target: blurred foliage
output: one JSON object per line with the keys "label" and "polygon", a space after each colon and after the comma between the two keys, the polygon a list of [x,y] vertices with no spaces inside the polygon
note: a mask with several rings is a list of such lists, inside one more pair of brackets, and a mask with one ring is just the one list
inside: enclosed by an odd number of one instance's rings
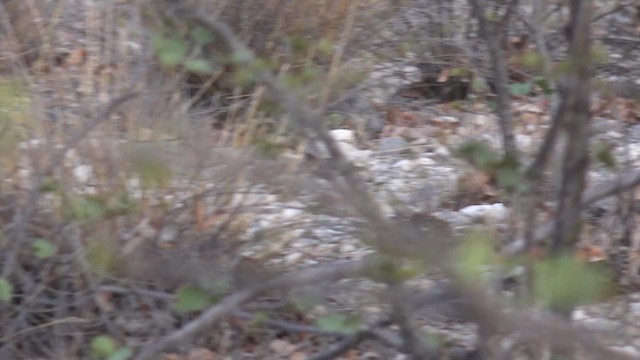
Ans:
{"label": "blurred foliage", "polygon": [[523,191],[526,184],[523,181],[523,169],[517,157],[513,154],[500,155],[497,150],[493,149],[490,145],[482,141],[474,140],[470,140],[457,147],[454,152],[454,155],[465,160],[480,170],[486,173],[496,180],[499,185],[508,191]]}
{"label": "blurred foliage", "polygon": [[537,262],[534,268],[534,296],[541,304],[551,308],[565,308],[578,305],[589,304],[602,299],[608,295],[614,283],[612,275],[609,271],[592,266],[575,256],[566,255]]}
{"label": "blurred foliage", "polygon": [[38,190],[43,193],[56,193],[62,189],[60,185],[60,181],[54,178],[50,177],[45,177],[42,181],[40,188]]}
{"label": "blurred foliage", "polygon": [[143,186],[148,188],[156,186],[159,187],[164,187],[168,186],[173,176],[173,172],[168,161],[164,158],[162,150],[152,146],[151,146],[149,147],[136,147],[131,154],[129,159],[133,170],[136,175],[140,180]]}
{"label": "blurred foliage", "polygon": [[108,360],[126,360],[130,359],[133,355],[132,350],[128,347],[124,347],[119,345],[117,341],[111,337],[107,335],[99,335],[92,339],[90,346],[92,351],[93,355],[98,358]]}
{"label": "blurred foliage", "polygon": [[107,212],[106,202],[104,198],[96,195],[79,196],[74,194],[66,195],[66,204],[65,208],[69,217],[73,220],[81,224],[87,224],[102,219],[106,216]]}
{"label": "blurred foliage", "polygon": [[497,257],[494,249],[493,238],[487,231],[476,229],[465,236],[462,246],[456,250],[453,261],[454,269],[459,277],[470,284],[477,284],[483,280],[483,276],[489,265],[495,265],[497,261]]}
{"label": "blurred foliage", "polygon": [[94,223],[100,220],[111,218],[117,216],[127,215],[135,213],[138,208],[138,204],[136,200],[130,197],[126,191],[119,194],[89,195],[78,195],[71,193],[63,193],[63,212],[68,218],[81,224],[87,224]]}
{"label": "blurred foliage", "polygon": [[91,342],[91,348],[95,357],[105,358],[117,351],[118,347],[117,341],[109,336],[101,335],[94,338]]}
{"label": "blurred foliage", "polygon": [[377,255],[374,262],[373,260],[370,264],[367,273],[368,277],[375,281],[390,284],[398,283],[412,279],[423,274],[426,269],[426,266],[423,261],[407,261],[400,259],[392,254],[389,255]]}
{"label": "blurred foliage", "polygon": [[49,241],[44,239],[35,239],[32,243],[33,255],[41,259],[45,259],[55,255],[57,253],[57,249],[56,245]]}
{"label": "blurred foliage", "polygon": [[6,278],[2,277],[0,277],[0,301],[4,302],[8,302],[10,301],[13,294],[13,286]]}
{"label": "blurred foliage", "polygon": [[352,334],[356,332],[361,323],[361,322],[357,317],[352,315],[346,316],[339,314],[327,314],[316,319],[316,326],[323,330],[331,332],[335,332],[347,334]]}
{"label": "blurred foliage", "polygon": [[118,249],[115,243],[106,238],[94,237],[89,240],[89,243],[87,249],[87,260],[92,269],[96,274],[105,275],[112,273],[117,268],[118,262]]}
{"label": "blurred foliage", "polygon": [[176,294],[177,299],[175,305],[175,310],[182,312],[188,312],[201,310],[215,303],[216,298],[207,291],[199,287],[191,285],[183,285],[178,290]]}
{"label": "blurred foliage", "polygon": [[518,83],[514,83],[509,85],[509,88],[511,95],[516,96],[525,96],[530,94],[533,88],[533,83],[532,81],[528,81],[526,82]]}
{"label": "blurred foliage", "polygon": [[615,147],[614,145],[602,141],[598,141],[592,145],[592,153],[596,160],[597,160],[608,169],[612,170],[616,168],[617,162],[613,152]]}
{"label": "blurred foliage", "polygon": [[8,78],[6,79],[0,78],[0,159],[6,167],[10,167],[16,159],[16,153],[19,143],[26,139],[26,133],[28,122],[28,118],[31,101],[28,89],[23,83],[16,80]]}

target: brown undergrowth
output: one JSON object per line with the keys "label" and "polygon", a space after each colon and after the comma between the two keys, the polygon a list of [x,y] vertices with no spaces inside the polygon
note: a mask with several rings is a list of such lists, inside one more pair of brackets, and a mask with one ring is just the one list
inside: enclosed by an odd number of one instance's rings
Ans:
{"label": "brown undergrowth", "polygon": [[[244,276],[240,254],[245,248],[278,239],[294,224],[279,224],[271,232],[251,233],[274,197],[295,198],[309,187],[290,175],[299,171],[299,143],[289,131],[275,124],[285,115],[257,83],[242,83],[242,71],[220,61],[220,67],[209,72],[169,60],[177,51],[192,59],[216,56],[220,51],[217,40],[172,23],[142,1],[89,2],[80,4],[53,0],[49,1],[3,1],[0,10],[0,50],[3,60],[0,70],[0,198],[1,254],[0,358],[89,358],[96,355],[95,340],[106,334],[117,343],[134,346],[179,327],[190,316],[175,311],[173,293],[186,284],[226,293]],[[348,87],[358,81],[358,76],[340,76],[347,52],[353,56],[358,34],[389,11],[382,0],[328,1],[321,0],[252,2],[205,0],[192,2],[204,12],[224,17],[274,70],[318,104],[335,100],[336,89]],[[262,254],[253,254],[252,262],[266,261],[278,247],[266,247]],[[286,150],[290,153],[284,160],[275,156]]]}

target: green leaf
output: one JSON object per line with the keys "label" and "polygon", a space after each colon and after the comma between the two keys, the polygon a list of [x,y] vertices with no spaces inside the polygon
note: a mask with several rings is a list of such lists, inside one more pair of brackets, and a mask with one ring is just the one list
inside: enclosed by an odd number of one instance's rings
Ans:
{"label": "green leaf", "polygon": [[469,71],[465,68],[457,67],[451,69],[449,75],[452,77],[457,77],[466,76],[466,75],[468,72]]}
{"label": "green leaf", "polygon": [[474,78],[471,85],[473,90],[477,92],[484,92],[488,91],[489,87],[487,83],[484,79],[480,78]]}
{"label": "green leaf", "polygon": [[69,215],[70,215],[72,219],[82,224],[89,223],[100,219],[104,217],[107,211],[104,199],[97,196],[89,196],[81,197],[72,195],[67,199]]}
{"label": "green leaf", "polygon": [[490,146],[484,142],[475,140],[474,140],[464,142],[464,143],[456,149],[455,154],[459,157],[478,167],[483,170],[493,170],[500,162],[501,158],[498,152]]}
{"label": "green leaf", "polygon": [[321,54],[326,55],[330,55],[333,51],[333,43],[330,38],[324,37],[318,42],[317,47],[318,50]]}
{"label": "green leaf", "polygon": [[163,187],[168,185],[172,177],[173,173],[166,160],[157,152],[152,149],[138,149],[132,156],[131,162],[134,170],[144,186],[148,187],[153,186],[158,186]]}
{"label": "green leaf", "polygon": [[94,338],[91,342],[91,347],[93,354],[97,357],[106,358],[112,355],[117,351],[119,347],[117,342],[111,337],[106,335],[101,335]]}
{"label": "green leaf", "polygon": [[188,51],[188,47],[186,41],[176,37],[170,38],[157,35],[152,38],[153,45],[161,63],[166,66],[173,66],[181,64],[186,58]]}
{"label": "green leaf", "polygon": [[534,269],[535,296],[541,304],[551,308],[561,308],[592,303],[599,300],[606,295],[612,283],[611,273],[588,265],[578,260],[577,256],[562,256],[537,263]]}
{"label": "green leaf", "polygon": [[553,93],[553,89],[551,86],[550,82],[544,77],[536,77],[533,81],[535,85],[539,86],[546,95],[549,95]]}
{"label": "green leaf", "polygon": [[191,285],[183,285],[178,291],[176,295],[177,299],[175,306],[175,310],[182,312],[198,311],[203,309],[212,304],[213,300],[211,295],[202,289]]}
{"label": "green leaf", "polygon": [[426,344],[431,348],[436,349],[440,349],[444,348],[447,344],[447,342],[443,335],[432,333],[426,333],[423,338],[425,343]]}
{"label": "green leaf", "polygon": [[38,190],[39,192],[44,193],[50,193],[58,191],[60,188],[60,183],[55,179],[50,178],[46,178],[43,182]]}
{"label": "green leaf", "polygon": [[534,50],[529,50],[524,54],[523,59],[523,64],[527,67],[533,69],[542,69],[544,64],[544,59],[543,57],[538,51]]}
{"label": "green leaf", "polygon": [[354,319],[349,318],[339,314],[331,314],[320,317],[316,321],[316,325],[321,329],[325,331],[343,333],[349,334],[353,333],[357,330],[357,326],[354,321]]}
{"label": "green leaf", "polygon": [[0,301],[6,302],[10,302],[13,292],[13,287],[11,283],[5,278],[4,277],[0,277]]}
{"label": "green leaf", "polygon": [[204,75],[208,75],[213,74],[215,70],[209,61],[202,59],[195,59],[186,61],[184,65],[186,70],[190,72]]}
{"label": "green leaf", "polygon": [[238,64],[243,64],[248,62],[252,60],[253,55],[250,51],[246,50],[248,51],[238,51],[234,52],[231,58],[231,62]]}
{"label": "green leaf", "polygon": [[529,94],[531,92],[532,88],[532,83],[530,82],[527,82],[523,83],[515,83],[510,85],[510,91],[511,95],[516,96],[525,96]]}
{"label": "green leaf", "polygon": [[36,239],[32,244],[32,248],[34,252],[34,256],[43,259],[51,257],[57,253],[57,247],[51,242],[44,239]]}
{"label": "green leaf", "polygon": [[190,35],[195,41],[198,45],[206,45],[210,43],[214,40],[214,36],[211,32],[204,28],[199,26],[198,26],[191,30]]}
{"label": "green leaf", "polygon": [[267,313],[263,312],[257,312],[253,317],[251,321],[251,325],[254,326],[258,326],[264,323],[269,317]]}
{"label": "green leaf", "polygon": [[309,47],[309,42],[305,39],[303,37],[297,36],[291,36],[287,38],[286,42],[288,47],[293,55],[297,55],[304,54],[308,51]]}
{"label": "green leaf", "polygon": [[95,239],[90,242],[87,252],[87,260],[93,270],[100,274],[103,274],[112,272],[116,265],[118,251],[116,247],[112,242],[103,240],[95,240]]}
{"label": "green leaf", "polygon": [[463,279],[471,283],[476,283],[482,280],[482,275],[485,271],[485,267],[492,264],[496,261],[496,256],[493,244],[493,238],[486,231],[476,230],[466,236],[465,240],[460,248],[456,250],[453,263],[457,274]]}
{"label": "green leaf", "polygon": [[609,62],[609,57],[607,49],[602,45],[597,44],[592,46],[591,51],[591,56],[592,58],[594,63],[599,64],[605,64]]}
{"label": "green leaf", "polygon": [[593,150],[595,154],[596,159],[602,163],[606,167],[611,170],[616,168],[617,162],[613,153],[613,146],[602,141],[594,144],[593,146]]}
{"label": "green leaf", "polygon": [[107,212],[107,216],[115,216],[132,214],[137,210],[138,204],[135,200],[130,197],[128,193],[124,192],[117,197],[111,200],[108,207]]}
{"label": "green leaf", "polygon": [[510,191],[523,190],[522,187],[526,185],[522,180],[523,172],[522,174],[522,169],[518,160],[515,156],[505,156],[499,164],[495,166],[496,170],[496,177],[500,185]]}
{"label": "green leaf", "polygon": [[107,360],[127,360],[131,358],[132,358],[133,354],[132,350],[128,347],[122,347],[108,357]]}

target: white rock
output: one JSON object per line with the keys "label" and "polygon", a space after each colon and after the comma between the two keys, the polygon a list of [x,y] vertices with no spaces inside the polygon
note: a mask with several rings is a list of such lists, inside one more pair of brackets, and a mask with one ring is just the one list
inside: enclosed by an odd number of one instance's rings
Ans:
{"label": "white rock", "polygon": [[640,143],[636,143],[634,144],[628,144],[628,148],[630,157],[636,159],[640,157]]}
{"label": "white rock", "polygon": [[456,117],[450,116],[439,116],[435,118],[432,121],[437,124],[448,125],[457,125],[460,123],[460,119]]}
{"label": "white rock", "polygon": [[615,346],[610,348],[614,350],[623,353],[633,356],[637,356],[640,355],[640,350],[639,350],[632,346],[628,345],[626,346]]}
{"label": "white rock", "polygon": [[434,160],[430,158],[426,157],[422,157],[416,160],[416,161],[419,165],[424,166],[432,166],[437,165],[437,162]]}
{"label": "white rock", "polygon": [[284,210],[283,210],[281,214],[281,217],[284,219],[290,219],[295,218],[301,215],[303,212],[302,210],[293,208],[288,208]]}
{"label": "white rock", "polygon": [[355,142],[356,138],[355,136],[355,132],[353,130],[345,129],[335,129],[330,131],[330,135],[332,136],[335,141],[342,142],[348,142],[350,143]]}
{"label": "white rock", "polygon": [[533,147],[533,140],[531,136],[521,134],[517,134],[515,139],[518,147],[523,150],[528,151],[532,149]]}
{"label": "white rock", "polygon": [[496,204],[478,205],[474,205],[468,206],[458,211],[476,221],[483,221],[488,223],[501,221],[505,219],[507,215],[507,208],[501,203],[494,203]]}
{"label": "white rock", "polygon": [[447,148],[443,146],[440,146],[436,148],[434,153],[439,156],[445,157],[449,157],[451,156],[450,152]]}
{"label": "white rock", "polygon": [[404,138],[398,137],[386,137],[379,140],[379,150],[383,152],[398,151],[406,149],[410,145]]}
{"label": "white rock", "polygon": [[492,121],[491,117],[487,115],[483,114],[476,114],[473,122],[477,125],[482,127],[485,126],[489,125]]}
{"label": "white rock", "polygon": [[297,252],[296,253],[292,253],[287,255],[285,258],[285,263],[291,265],[298,263],[302,258],[304,254]]}
{"label": "white rock", "polygon": [[158,237],[158,243],[160,244],[164,244],[169,243],[175,240],[176,240],[179,230],[178,232],[178,227],[172,224],[169,225],[165,226],[164,226],[160,232],[159,236]]}
{"label": "white rock", "polygon": [[636,316],[640,316],[640,303],[633,303],[629,305],[629,309],[632,315]]}
{"label": "white rock", "polygon": [[572,317],[573,321],[582,321],[586,319],[587,319],[587,315],[585,311],[582,309],[575,309],[572,314]]}
{"label": "white rock", "polygon": [[405,78],[406,79],[411,82],[417,82],[421,81],[422,73],[418,67],[414,66],[404,66],[402,70],[403,73]]}
{"label": "white rock", "polygon": [[623,134],[619,133],[621,132],[613,131],[607,131],[605,135],[606,136],[613,139],[619,139],[623,137]]}
{"label": "white rock", "polygon": [[317,246],[314,252],[315,255],[326,255],[334,253],[337,246],[337,244],[319,244],[321,245]]}
{"label": "white rock", "polygon": [[355,251],[356,249],[356,247],[352,244],[344,244],[340,246],[339,252],[344,254],[347,253],[351,253]]}
{"label": "white rock", "polygon": [[434,216],[451,224],[452,228],[463,228],[472,225],[473,219],[466,215],[459,212],[446,210],[445,211],[441,211],[433,213],[433,217]]}
{"label": "white rock", "polygon": [[601,318],[588,318],[580,322],[585,328],[590,330],[599,331],[610,332],[615,330],[619,325],[615,321],[607,319]]}
{"label": "white rock", "polygon": [[544,113],[544,110],[538,106],[539,105],[528,103],[526,103],[516,107],[516,111],[517,110],[521,112],[526,112],[540,114]]}
{"label": "white rock", "polygon": [[73,168],[73,174],[77,181],[84,183],[88,182],[91,178],[93,171],[92,166],[88,165],[79,165]]}
{"label": "white rock", "polygon": [[394,165],[404,171],[409,172],[415,169],[419,164],[416,161],[412,160],[404,159],[398,162]]}
{"label": "white rock", "polygon": [[370,158],[371,152],[370,150],[359,150],[353,145],[349,143],[345,142],[337,142],[340,149],[349,160],[357,162],[362,162]]}

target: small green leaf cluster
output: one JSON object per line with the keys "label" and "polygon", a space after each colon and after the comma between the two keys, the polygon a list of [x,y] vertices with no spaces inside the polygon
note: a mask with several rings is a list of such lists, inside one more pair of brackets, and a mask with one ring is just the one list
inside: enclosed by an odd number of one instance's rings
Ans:
{"label": "small green leaf cluster", "polygon": [[128,347],[124,346],[120,346],[116,340],[111,337],[107,335],[99,335],[92,339],[90,346],[93,354],[97,358],[107,360],[127,360],[133,357],[133,351]]}
{"label": "small green leaf cluster", "polygon": [[519,191],[523,190],[525,185],[523,181],[524,171],[519,161],[515,155],[511,154],[501,155],[489,145],[484,142],[475,140],[471,140],[464,143],[456,149],[455,155],[465,160],[480,170],[485,172],[497,180],[499,185],[509,191]]}
{"label": "small green leaf cluster", "polygon": [[[588,304],[598,301],[610,294],[614,283],[611,271],[593,266],[574,255],[565,255],[554,257],[548,257],[534,263],[532,270],[533,279],[532,284],[532,299],[536,304],[550,309],[569,308],[579,305]],[[487,233],[475,231],[469,234],[461,247],[457,249],[454,259],[456,274],[464,281],[469,284],[477,284],[483,281],[483,275],[489,267],[501,266],[501,262],[494,249],[493,241]],[[521,266],[526,259],[512,259],[508,266]]]}
{"label": "small green leaf cluster", "polygon": [[203,56],[204,48],[211,45],[215,42],[216,38],[210,31],[201,27],[197,26],[185,31],[158,31],[153,35],[152,42],[154,50],[161,64],[168,68],[182,67],[190,72],[203,75],[211,75],[217,70],[213,62]]}

